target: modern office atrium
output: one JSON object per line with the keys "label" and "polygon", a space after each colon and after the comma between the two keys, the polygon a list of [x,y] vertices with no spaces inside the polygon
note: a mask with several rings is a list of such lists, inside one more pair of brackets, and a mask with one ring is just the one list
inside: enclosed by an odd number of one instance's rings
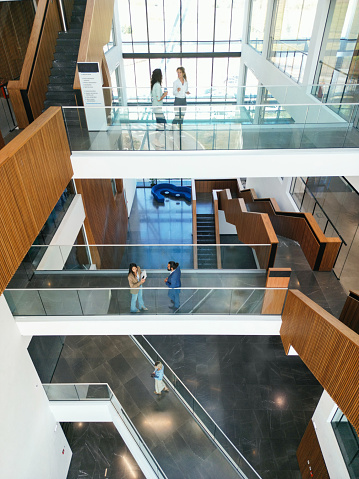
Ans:
{"label": "modern office atrium", "polygon": [[[0,2],[0,36],[2,44],[0,68],[0,245],[1,395],[0,476],[27,479],[131,478],[352,479],[359,478],[359,165],[359,0],[21,0]],[[153,84],[161,91],[156,101]]]}

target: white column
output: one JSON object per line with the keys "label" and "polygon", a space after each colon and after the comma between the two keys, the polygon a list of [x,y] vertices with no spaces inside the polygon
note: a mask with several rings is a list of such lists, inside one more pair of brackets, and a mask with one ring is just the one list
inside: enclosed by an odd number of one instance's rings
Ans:
{"label": "white column", "polygon": [[306,64],[303,77],[303,85],[310,85],[315,83],[315,74],[319,59],[320,51],[324,34],[326,22],[329,18],[328,14],[330,6],[330,0],[318,0],[317,10],[316,10],[312,33],[309,46]]}

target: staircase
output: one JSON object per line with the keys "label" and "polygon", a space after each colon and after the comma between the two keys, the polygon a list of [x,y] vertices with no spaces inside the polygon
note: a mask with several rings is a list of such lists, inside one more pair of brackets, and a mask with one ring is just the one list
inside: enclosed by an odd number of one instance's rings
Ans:
{"label": "staircase", "polygon": [[197,244],[199,245],[197,254],[198,262],[198,269],[217,269],[217,261],[216,246],[205,246],[208,245],[212,245],[216,243],[215,234],[215,229],[214,214],[197,214]]}
{"label": "staircase", "polygon": [[44,110],[50,106],[76,106],[75,93],[73,89],[73,85],[80,42],[86,6],[86,0],[75,0],[70,24],[67,32],[59,32],[51,72],[46,99],[44,103]]}

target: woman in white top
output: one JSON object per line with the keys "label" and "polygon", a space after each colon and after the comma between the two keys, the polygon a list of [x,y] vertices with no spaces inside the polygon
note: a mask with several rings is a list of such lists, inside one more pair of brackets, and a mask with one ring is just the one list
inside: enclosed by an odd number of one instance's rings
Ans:
{"label": "woman in white top", "polygon": [[[178,77],[173,84],[173,94],[175,98],[174,104],[175,106],[175,117],[172,124],[183,123],[183,117],[186,110],[185,105],[186,107],[186,95],[189,95],[187,78],[184,67],[181,66],[176,69]],[[176,106],[180,106],[180,108],[176,108]]]}
{"label": "woman in white top", "polygon": [[[152,108],[155,115],[157,124],[165,124],[166,122],[164,115],[162,111],[163,100],[167,95],[169,91],[165,91],[162,94],[161,82],[162,84],[162,73],[161,69],[155,69],[152,74],[151,81],[151,88],[152,106],[158,108]],[[157,127],[157,132],[159,129]]]}

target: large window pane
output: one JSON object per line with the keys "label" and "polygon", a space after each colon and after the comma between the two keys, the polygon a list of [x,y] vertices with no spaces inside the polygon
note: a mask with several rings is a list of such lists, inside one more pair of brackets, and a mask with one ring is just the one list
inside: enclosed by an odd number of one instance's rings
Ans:
{"label": "large window pane", "polygon": [[153,42],[164,41],[164,25],[163,6],[162,2],[155,0],[147,0],[148,23],[149,35],[149,42]]}
{"label": "large window pane", "polygon": [[214,0],[198,0],[198,41],[213,41],[214,27]]}
{"label": "large window pane", "polygon": [[148,38],[147,37],[147,28],[146,13],[145,0],[130,0],[131,16],[131,27],[133,39],[134,42],[147,42]]}
{"label": "large window pane", "polygon": [[268,56],[272,63],[294,80],[298,82],[303,78],[304,71],[308,49],[313,27],[314,19],[317,7],[318,0],[293,0],[289,3],[285,0],[277,0],[275,6],[275,12],[271,38],[271,48]]}
{"label": "large window pane", "polygon": [[333,84],[338,83],[342,84],[358,82],[358,69],[354,67],[359,57],[355,53],[358,47],[357,43],[359,27],[359,6],[358,2],[351,0],[333,0],[331,5],[323,38],[324,40],[321,48],[319,65],[317,69],[315,83],[320,85],[313,89],[313,93],[324,102],[337,102],[353,101],[353,93],[351,90],[343,91],[338,94],[337,88],[333,88]]}
{"label": "large window pane", "polygon": [[259,52],[262,52],[263,47],[263,43],[265,23],[266,18],[267,6],[268,0],[252,0],[251,5],[251,10],[249,36],[248,43],[255,49]]}
{"label": "large window pane", "polygon": [[[232,20],[231,25],[231,39],[230,37],[231,42],[236,41],[242,40],[243,19],[244,15],[244,0],[233,0]],[[233,51],[235,50],[230,50]]]}
{"label": "large window pane", "polygon": [[[197,0],[182,0],[182,41],[184,42],[188,41],[197,42]],[[183,47],[182,51],[193,51],[186,49],[188,48]]]}
{"label": "large window pane", "polygon": [[[180,40],[180,0],[164,0],[165,27],[165,31],[166,51],[169,52],[180,52],[179,44]],[[175,45],[176,42],[178,45]]]}
{"label": "large window pane", "polygon": [[[229,41],[230,35],[231,13],[232,0],[217,0],[216,4],[215,15],[215,41]],[[225,49],[221,51],[226,51]]]}
{"label": "large window pane", "polygon": [[129,4],[128,0],[122,0],[124,1],[117,2],[116,5],[118,6],[118,10],[120,21],[120,26],[121,32],[122,42],[131,42],[132,40],[131,29],[131,24],[129,10]]}

